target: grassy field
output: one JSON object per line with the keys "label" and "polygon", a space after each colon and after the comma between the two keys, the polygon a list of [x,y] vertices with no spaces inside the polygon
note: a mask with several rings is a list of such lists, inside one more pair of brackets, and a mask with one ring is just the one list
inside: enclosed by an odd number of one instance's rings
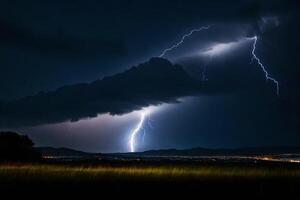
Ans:
{"label": "grassy field", "polygon": [[128,166],[124,167],[116,166],[118,167],[104,166],[73,166],[37,164],[6,164],[4,165],[0,165],[0,173],[1,181],[8,180],[40,180],[49,181],[53,180],[58,181],[64,181],[68,180],[72,181],[81,180],[97,180],[105,178],[128,179],[136,178],[139,179],[182,179],[194,180],[201,179],[222,179],[226,178],[250,179],[287,178],[300,179],[300,169],[270,168],[240,167],[203,166],[192,167],[176,166],[171,167],[169,166]]}
{"label": "grassy field", "polygon": [[265,193],[277,191],[286,191],[295,193],[299,191],[300,175],[300,168],[270,167],[225,166],[150,166],[76,166],[64,165],[42,164],[2,164],[0,167],[0,183],[7,188],[14,188],[23,187],[32,188],[31,186],[43,188],[65,188],[69,189],[84,188],[93,189],[99,191],[99,187],[104,191],[123,191],[134,188],[140,191],[151,188],[152,191],[157,191],[164,188],[164,191],[177,191],[183,188],[187,191],[196,191],[200,189],[205,192],[213,190],[230,192],[231,191]]}

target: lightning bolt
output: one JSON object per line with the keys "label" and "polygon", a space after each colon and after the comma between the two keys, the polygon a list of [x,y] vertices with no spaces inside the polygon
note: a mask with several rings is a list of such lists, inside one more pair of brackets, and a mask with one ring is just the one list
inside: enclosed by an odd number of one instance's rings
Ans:
{"label": "lightning bolt", "polygon": [[178,47],[184,42],[186,38],[190,37],[193,33],[203,31],[201,30],[206,30],[210,28],[210,26],[204,26],[200,27],[201,28],[191,30],[188,34],[183,35],[183,36],[179,42],[168,48],[164,50],[163,51],[159,57],[164,57],[165,55],[168,51],[172,51],[174,49]]}
{"label": "lightning bolt", "polygon": [[257,36],[252,37],[254,38],[249,38],[255,41],[253,43],[252,53],[251,51],[252,55],[252,61],[255,60],[263,71],[265,75],[266,80],[269,80],[273,82],[276,86],[276,91],[278,97],[279,95],[279,83],[276,79],[271,76],[270,75],[266,69],[266,68],[262,63],[258,57],[257,57],[255,53],[256,49],[257,40],[258,40]]}
{"label": "lightning bolt", "polygon": [[[129,143],[130,150],[131,152],[135,152],[136,141],[136,137],[139,132],[143,129],[144,130],[143,141],[146,133],[146,129],[142,127],[144,123],[148,114],[147,110],[143,110],[145,111],[142,111],[140,117],[140,121],[132,132],[130,136]],[[255,37],[249,39],[254,40],[252,49],[251,54],[252,52],[252,61],[254,61],[254,59],[263,71],[265,75],[266,80],[269,80],[273,82],[276,86],[277,92],[278,97],[279,95],[279,82],[269,74],[265,67],[262,63],[260,59],[255,55],[257,40],[258,40],[257,36],[253,36]],[[191,30],[188,34],[183,35],[183,36],[179,42],[168,48],[164,50],[163,51],[159,57],[164,57],[167,52],[171,51],[176,48],[183,44],[186,38],[190,37],[193,33],[208,29],[211,27],[209,26],[203,26],[199,28]],[[212,50],[220,51],[224,51],[224,48],[228,46],[224,46],[224,44],[220,44]],[[207,80],[206,75],[206,70],[207,64],[205,64],[202,74],[202,79],[203,81]],[[148,117],[147,123],[150,128],[152,128],[151,121]],[[215,53],[211,52],[213,53],[210,59],[211,60],[214,54]]]}
{"label": "lightning bolt", "polygon": [[139,123],[138,124],[134,130],[132,132],[130,136],[129,144],[130,148],[131,153],[132,152],[135,152],[135,140],[136,136],[142,128],[143,124],[145,120],[145,118],[148,113],[149,112],[143,111],[141,114]]}

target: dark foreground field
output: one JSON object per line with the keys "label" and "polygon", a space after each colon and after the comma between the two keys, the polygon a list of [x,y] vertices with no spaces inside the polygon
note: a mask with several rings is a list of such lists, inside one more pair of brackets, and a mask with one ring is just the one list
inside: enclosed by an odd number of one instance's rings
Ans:
{"label": "dark foreground field", "polygon": [[173,163],[146,163],[142,164],[134,163],[119,164],[95,164],[91,165],[86,163],[82,164],[53,163],[43,164],[1,164],[0,169],[0,173],[1,193],[21,194],[17,191],[30,195],[40,193],[48,196],[60,194],[75,195],[105,194],[114,195],[128,195],[135,196],[141,194],[149,196],[162,195],[191,195],[195,193],[199,195],[241,195],[245,197],[254,196],[261,196],[294,195],[300,193],[300,167],[296,164],[277,163],[239,164],[234,163],[220,164],[203,164],[199,163],[195,164]]}

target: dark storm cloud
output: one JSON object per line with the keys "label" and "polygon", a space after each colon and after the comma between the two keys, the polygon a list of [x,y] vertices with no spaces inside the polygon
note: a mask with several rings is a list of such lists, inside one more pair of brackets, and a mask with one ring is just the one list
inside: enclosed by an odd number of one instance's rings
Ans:
{"label": "dark storm cloud", "polygon": [[181,65],[171,64],[168,60],[160,58],[153,58],[147,62],[131,68],[125,72],[117,74],[89,83],[84,83],[73,85],[65,86],[51,92],[41,92],[37,95],[25,97],[15,101],[0,103],[0,127],[10,127],[31,126],[69,121],[75,121],[89,117],[95,117],[99,114],[109,113],[110,114],[125,114],[152,105],[156,105],[164,103],[175,103],[179,97],[205,95],[217,97],[221,95],[232,94],[242,94],[247,92],[251,95],[249,99],[249,105],[254,101],[257,95],[266,97],[267,99],[276,98],[274,87],[272,84],[266,84],[262,71],[256,66],[250,65],[246,68],[239,67],[247,62],[239,62],[239,59],[234,59],[230,61],[230,65],[222,69],[219,68],[219,63],[210,66],[210,80],[206,82],[201,82],[192,77],[185,71]]}
{"label": "dark storm cloud", "polygon": [[65,57],[70,57],[74,58],[79,55],[80,56],[91,56],[91,57],[96,55],[102,57],[104,56],[109,57],[120,54],[124,53],[124,46],[122,41],[100,38],[96,39],[84,38],[78,38],[71,36],[66,35],[62,32],[55,35],[35,35],[32,31],[27,28],[23,27],[23,28],[15,26],[4,21],[0,21],[0,39],[1,45],[5,46],[4,45],[22,49],[24,51],[32,50],[41,54],[60,55],[62,54]]}
{"label": "dark storm cloud", "polygon": [[[60,122],[95,116],[100,113],[122,114],[150,105],[174,101],[181,96],[204,94],[209,95],[204,113],[191,108],[191,112],[198,112],[204,123],[199,123],[195,120],[193,127],[188,120],[185,125],[178,121],[178,130],[171,131],[179,134],[190,132],[192,137],[209,124],[215,129],[206,133],[212,135],[217,132],[221,147],[223,140],[223,132],[230,138],[242,138],[241,133],[245,133],[245,137],[252,141],[264,143],[264,136],[273,137],[278,141],[288,132],[293,134],[299,132],[297,125],[300,119],[300,107],[299,78],[300,70],[299,53],[300,45],[299,0],[229,0],[189,1],[185,0],[143,1],[138,0],[86,1],[73,1],[61,0],[45,1],[29,0],[27,1],[1,1],[0,12],[0,100],[23,96],[41,91],[46,91],[63,85],[96,80],[108,73],[113,74],[123,70],[132,64],[156,55],[179,39],[181,35],[192,29],[206,24],[213,25],[210,30],[194,35],[192,40],[187,40],[185,45],[168,54],[167,58],[177,63],[187,53],[208,47],[212,44],[237,41],[244,37],[258,36],[257,53],[272,76],[280,82],[280,97],[276,96],[274,84],[266,81],[263,73],[256,63],[248,64],[251,60],[251,44],[214,59],[207,66],[208,81],[203,82],[200,87],[182,79],[189,80],[182,71],[178,74],[162,69],[170,69],[171,65],[164,62],[157,65],[152,62],[117,75],[86,84],[81,84],[63,87],[53,92],[47,92],[18,100],[2,105],[0,116],[0,127],[11,127]],[[200,78],[204,63],[198,57],[194,57],[183,63],[184,69],[191,69],[192,64],[197,71],[192,71],[194,77]],[[214,126],[215,121],[221,121],[223,126]],[[250,131],[261,134],[260,139]],[[231,100],[224,103],[229,94]],[[239,140],[231,142],[238,145]]]}
{"label": "dark storm cloud", "polygon": [[180,65],[172,65],[168,60],[157,58],[152,58],[149,62],[141,64],[122,73],[89,83],[80,84],[62,87],[52,92],[40,93],[37,95],[24,98],[9,103],[3,104],[0,110],[1,127],[13,127],[44,124],[59,122],[63,122],[69,120],[75,121],[83,118],[94,117],[98,114],[108,113],[113,114],[122,114],[137,110],[147,106],[170,102],[176,102],[178,97],[194,94],[199,92],[200,84],[189,77]]}
{"label": "dark storm cloud", "polygon": [[287,17],[292,15],[296,12],[298,4],[296,0],[284,1],[277,0],[273,1],[247,0],[242,1],[234,0],[227,1],[215,0],[206,1],[190,0],[182,0],[146,1],[130,0],[98,1],[94,0],[86,1],[70,1],[64,0],[42,1],[32,0],[24,1],[20,0],[14,1],[0,1],[0,99],[8,99],[33,94],[38,91],[56,88],[61,85],[97,79],[104,74],[117,72],[124,69],[124,66],[157,55],[161,49],[168,45],[173,39],[177,39],[178,33],[186,32],[190,28],[205,24],[213,24],[219,27],[228,27],[228,24],[237,24],[242,28],[217,29],[214,34],[210,34],[205,40],[231,41],[246,27],[248,33],[259,32],[270,26],[270,22],[266,25],[261,22],[264,16],[279,16],[279,23],[282,19],[281,16]]}

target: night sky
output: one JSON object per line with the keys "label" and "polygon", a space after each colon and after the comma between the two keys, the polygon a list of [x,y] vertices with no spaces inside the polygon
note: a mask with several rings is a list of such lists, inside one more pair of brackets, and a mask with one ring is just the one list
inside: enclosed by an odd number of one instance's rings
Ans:
{"label": "night sky", "polygon": [[[226,0],[171,0],[149,1],[127,0],[96,1],[57,0],[47,1],[27,0],[3,1],[0,6],[0,130],[12,130],[29,135],[37,146],[67,147],[92,152],[130,152],[129,143],[130,136],[140,121],[141,115],[146,110],[148,114],[135,139],[137,152],[151,149],[204,147],[211,148],[228,148],[283,145],[300,146],[300,94],[299,87],[300,63],[299,59],[300,51],[300,3],[296,0]],[[279,82],[279,95],[276,94],[276,86],[272,80],[266,80],[265,74],[257,61],[252,59],[253,44],[255,35],[257,39],[255,54],[265,67],[270,76]],[[203,26],[210,28],[194,33],[178,47],[168,52],[161,58],[157,58],[166,49],[178,43],[184,35]]]}

